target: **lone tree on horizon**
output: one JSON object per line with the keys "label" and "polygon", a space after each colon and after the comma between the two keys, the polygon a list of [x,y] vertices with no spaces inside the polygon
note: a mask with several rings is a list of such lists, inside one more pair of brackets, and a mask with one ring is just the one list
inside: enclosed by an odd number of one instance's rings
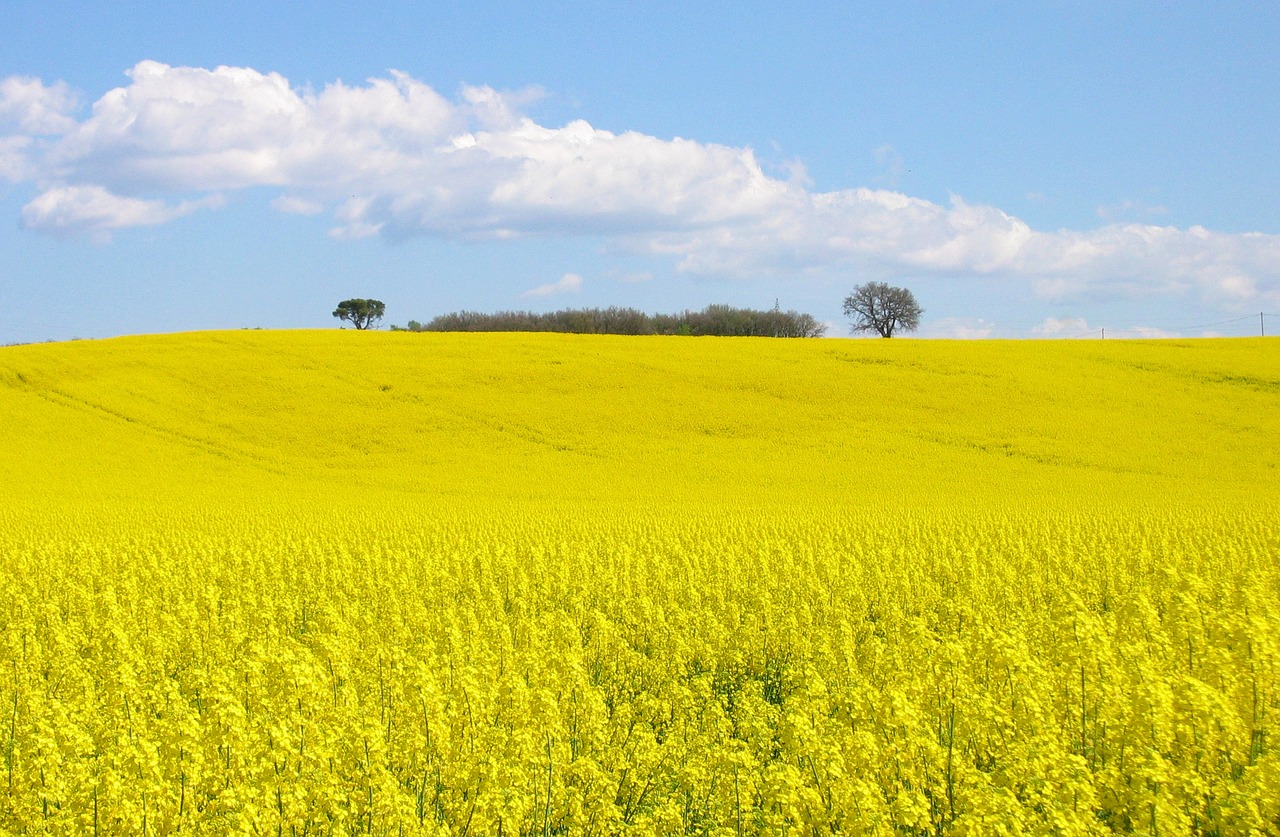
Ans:
{"label": "lone tree on horizon", "polygon": [[855,332],[876,331],[882,338],[889,338],[898,330],[910,331],[917,329],[922,311],[914,296],[908,289],[891,286],[881,282],[870,282],[855,287],[852,293],[843,301],[843,313],[852,319],[852,327]]}
{"label": "lone tree on horizon", "polygon": [[385,310],[385,304],[380,300],[355,298],[342,301],[333,312],[333,316],[342,320],[350,321],[356,329],[363,330],[376,327],[376,322],[384,316]]}

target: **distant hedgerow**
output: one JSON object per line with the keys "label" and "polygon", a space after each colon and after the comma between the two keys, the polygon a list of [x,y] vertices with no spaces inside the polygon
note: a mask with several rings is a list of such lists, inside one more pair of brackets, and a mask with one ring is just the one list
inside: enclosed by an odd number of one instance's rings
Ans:
{"label": "distant hedgerow", "polygon": [[411,320],[406,327],[392,326],[393,330],[449,332],[548,332],[588,334],[727,336],[790,337],[798,338],[823,336],[827,327],[807,313],[774,309],[764,311],[731,307],[727,305],[711,305],[699,312],[687,311],[677,314],[648,314],[633,308],[618,307],[583,309],[565,309],[553,312],[505,311],[489,314],[464,310],[438,316],[425,324]]}

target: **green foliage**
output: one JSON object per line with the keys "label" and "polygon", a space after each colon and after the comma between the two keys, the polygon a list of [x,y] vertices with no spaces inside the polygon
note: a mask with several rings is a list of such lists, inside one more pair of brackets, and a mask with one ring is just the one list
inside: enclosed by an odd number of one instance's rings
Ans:
{"label": "green foliage", "polygon": [[385,315],[385,304],[381,301],[372,299],[355,298],[341,301],[332,313],[335,318],[351,322],[357,330],[362,330],[376,327],[376,323]]}

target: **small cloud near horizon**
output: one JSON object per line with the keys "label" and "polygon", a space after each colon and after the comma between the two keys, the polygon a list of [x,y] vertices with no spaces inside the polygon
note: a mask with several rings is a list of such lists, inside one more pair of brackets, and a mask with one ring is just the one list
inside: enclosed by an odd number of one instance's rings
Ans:
{"label": "small cloud near horizon", "polygon": [[578,292],[582,289],[583,279],[580,275],[572,273],[566,273],[556,282],[541,285],[520,294],[520,298],[538,298]]}
{"label": "small cloud near horizon", "polygon": [[1109,328],[1105,326],[1091,326],[1085,318],[1060,318],[1048,317],[1039,325],[1032,329],[1032,336],[1042,338],[1054,338],[1075,339],[1096,337],[1100,339],[1162,339],[1183,337],[1182,333],[1150,326],[1138,325],[1121,328]]}
{"label": "small cloud near horizon", "polygon": [[933,338],[974,340],[990,338],[995,331],[995,324],[983,319],[949,318],[944,318],[928,324],[921,336]]}

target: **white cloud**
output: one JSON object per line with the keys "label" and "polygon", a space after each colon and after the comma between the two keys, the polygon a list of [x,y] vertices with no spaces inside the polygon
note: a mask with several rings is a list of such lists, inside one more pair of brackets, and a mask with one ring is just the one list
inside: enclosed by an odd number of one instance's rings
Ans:
{"label": "white cloud", "polygon": [[73,235],[83,233],[103,234],[107,231],[129,227],[163,224],[206,207],[215,207],[221,204],[221,196],[214,195],[199,201],[185,201],[173,206],[162,201],[117,196],[98,186],[76,186],[50,189],[27,204],[22,211],[22,219],[25,227],[59,235]]}
{"label": "white cloud", "polygon": [[580,291],[583,284],[583,278],[579,275],[571,273],[566,273],[557,282],[545,284],[521,293],[521,298],[534,298],[545,297]]}
{"label": "white cloud", "polygon": [[1058,338],[1077,338],[1095,333],[1099,329],[1090,329],[1088,322],[1083,318],[1061,318],[1048,317],[1038,326],[1032,328],[1032,334],[1039,337]]}
{"label": "white cloud", "polygon": [[65,133],[75,128],[77,124],[71,114],[79,107],[80,99],[65,83],[60,82],[47,86],[39,79],[21,76],[12,76],[0,80],[0,128],[11,126],[26,135],[55,135]]}
{"label": "white cloud", "polygon": [[290,195],[281,195],[271,200],[271,206],[279,212],[287,214],[297,214],[307,216],[312,216],[320,214],[325,210],[325,205],[317,201],[309,200]]}
{"label": "white cloud", "polygon": [[337,240],[357,240],[377,236],[382,230],[384,224],[356,221],[348,224],[330,228],[328,232],[329,236]]}
{"label": "white cloud", "polygon": [[958,339],[985,339],[991,337],[995,330],[995,325],[983,319],[949,318],[944,318],[929,323],[923,336],[935,338]]}
{"label": "white cloud", "polygon": [[[1138,223],[1109,223],[1094,230],[1039,231],[996,207],[969,204],[956,195],[945,205],[882,188],[814,192],[799,167],[784,179],[767,174],[750,149],[598,129],[581,119],[557,128],[539,125],[523,112],[541,91],[464,87],[455,101],[399,71],[354,87],[337,81],[317,91],[295,88],[281,75],[238,67],[191,68],[144,61],[128,72],[129,83],[100,96],[85,119],[74,119],[76,98],[64,85],[17,77],[0,81],[0,145],[0,177],[33,183],[43,192],[22,213],[28,228],[67,234],[165,222],[188,212],[208,195],[254,186],[279,188],[278,211],[332,214],[338,238],[436,236],[498,239],[523,236],[603,236],[613,248],[670,257],[681,271],[730,277],[842,272],[889,280],[923,275],[998,276],[1022,280],[1045,299],[1193,293],[1216,303],[1276,298],[1280,288],[1280,235],[1232,234]],[[903,166],[899,154],[885,145],[876,154],[890,174]],[[1130,202],[1129,214],[1160,209]]]}
{"label": "white cloud", "polygon": [[1178,333],[1154,327],[1137,325],[1124,328],[1113,328],[1096,325],[1092,326],[1083,318],[1058,318],[1048,317],[1038,326],[1032,328],[1032,335],[1044,338],[1076,338],[1141,339],[1172,338],[1182,336]]}
{"label": "white cloud", "polygon": [[896,188],[901,177],[906,172],[905,159],[891,144],[883,144],[874,150],[873,156],[877,165],[881,171],[875,180],[891,188]]}
{"label": "white cloud", "polygon": [[1119,337],[1143,339],[1172,338],[1180,337],[1180,333],[1154,327],[1144,326],[1136,326],[1126,330],[1121,330],[1116,332],[1115,336]]}
{"label": "white cloud", "polygon": [[468,105],[467,109],[478,123],[488,129],[502,130],[517,126],[523,119],[522,108],[543,98],[545,94],[541,87],[531,86],[513,92],[501,93],[489,87],[464,85],[461,91],[462,98]]}
{"label": "white cloud", "polygon": [[373,199],[352,197],[335,210],[334,214],[336,218],[344,222],[342,225],[331,228],[328,233],[333,238],[341,240],[355,240],[374,236],[381,232],[384,223],[367,220],[368,211]]}
{"label": "white cloud", "polygon": [[0,137],[0,177],[15,182],[30,179],[35,175],[29,156],[33,141],[30,137],[22,136]]}

